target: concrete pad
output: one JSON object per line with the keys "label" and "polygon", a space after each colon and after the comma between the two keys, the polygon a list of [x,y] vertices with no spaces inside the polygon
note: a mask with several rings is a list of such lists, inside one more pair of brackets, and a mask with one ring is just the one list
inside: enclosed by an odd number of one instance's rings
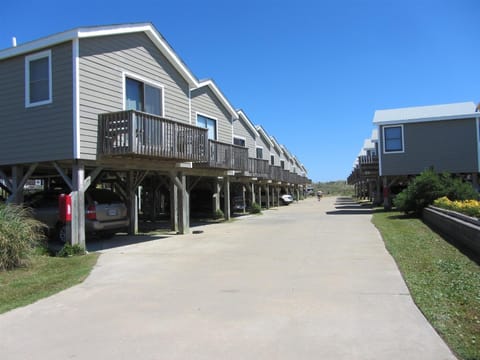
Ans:
{"label": "concrete pad", "polygon": [[103,250],[97,265],[88,279],[80,285],[26,307],[0,315],[0,355],[5,359],[273,359],[456,359],[451,352],[413,303],[402,277],[373,225],[369,211],[350,203],[326,197],[319,201],[312,199],[266,211],[261,216],[249,216],[233,222],[199,227],[204,233],[179,236],[162,237],[137,244]]}

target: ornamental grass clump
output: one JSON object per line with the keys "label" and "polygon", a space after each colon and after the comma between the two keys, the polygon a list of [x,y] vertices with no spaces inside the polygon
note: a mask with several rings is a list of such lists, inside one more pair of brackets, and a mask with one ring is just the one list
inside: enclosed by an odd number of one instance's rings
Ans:
{"label": "ornamental grass clump", "polygon": [[442,197],[434,201],[433,205],[438,207],[444,209],[455,211],[472,217],[480,218],[480,201],[476,200],[464,200],[462,201],[458,200],[452,201],[447,197]]}
{"label": "ornamental grass clump", "polygon": [[44,237],[43,232],[44,225],[38,221],[32,218],[29,209],[17,205],[0,203],[0,271],[9,270],[21,266],[27,265],[30,256],[35,248]]}

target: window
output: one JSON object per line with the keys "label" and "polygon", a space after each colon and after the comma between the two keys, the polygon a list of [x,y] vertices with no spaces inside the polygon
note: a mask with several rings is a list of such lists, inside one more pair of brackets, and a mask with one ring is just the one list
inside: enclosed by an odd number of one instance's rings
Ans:
{"label": "window", "polygon": [[163,116],[162,99],[162,88],[155,86],[127,77],[125,81],[126,85],[125,86],[125,110],[136,110],[160,116]]}
{"label": "window", "polygon": [[284,160],[280,160],[280,163],[281,169],[285,169],[285,164]]}
{"label": "window", "polygon": [[52,103],[52,85],[51,62],[51,51],[49,50],[43,52],[27,56],[25,59],[25,106],[30,107]]}
{"label": "window", "polygon": [[217,138],[216,134],[217,134],[216,124],[216,120],[214,119],[209,118],[205,116],[197,114],[197,126],[205,128],[209,129],[208,130],[208,138],[212,140],[216,140]]}
{"label": "window", "polygon": [[246,140],[243,138],[238,137],[234,137],[233,141],[234,143],[234,145],[236,145],[240,146],[245,147],[246,143]]}
{"label": "window", "polygon": [[391,126],[383,128],[384,140],[384,152],[404,152],[403,145],[403,126]]}
{"label": "window", "polygon": [[274,164],[274,159],[275,159],[273,154],[272,156],[271,154],[270,160],[272,167]]}
{"label": "window", "polygon": [[263,159],[263,148],[259,147],[257,147],[256,150],[256,158],[259,159]]}

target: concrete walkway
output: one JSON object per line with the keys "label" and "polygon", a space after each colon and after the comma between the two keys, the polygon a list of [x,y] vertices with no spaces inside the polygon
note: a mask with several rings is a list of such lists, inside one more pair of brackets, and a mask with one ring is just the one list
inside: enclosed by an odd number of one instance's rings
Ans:
{"label": "concrete walkway", "polygon": [[314,199],[267,211],[261,216],[250,216],[230,223],[204,226],[201,234],[168,237],[104,251],[90,277],[82,284],[29,306],[0,315],[0,359],[22,359],[210,359],[438,359],[456,359],[413,303],[403,280],[393,260],[387,252],[367,210],[340,199],[324,198],[319,202]]}

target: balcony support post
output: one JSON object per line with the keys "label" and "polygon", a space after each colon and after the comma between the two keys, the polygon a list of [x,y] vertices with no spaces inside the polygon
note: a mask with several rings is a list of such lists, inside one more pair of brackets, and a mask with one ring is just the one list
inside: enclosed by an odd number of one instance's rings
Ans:
{"label": "balcony support post", "polygon": [[171,175],[170,178],[170,214],[171,226],[171,230],[178,233],[178,188],[173,178],[174,175]]}
{"label": "balcony support post", "polygon": [[220,196],[221,186],[218,180],[218,178],[215,178],[213,184],[213,193],[212,198],[213,204],[212,209],[213,207],[213,215],[215,216],[216,213],[219,209],[220,211]]}
{"label": "balcony support post", "polygon": [[85,248],[85,203],[84,196],[85,188],[84,184],[85,174],[84,165],[77,160],[75,160],[72,167],[72,180],[71,182],[72,186],[71,193],[72,219],[71,223],[67,224],[66,229],[67,243],[74,245],[78,245],[83,248]]}
{"label": "balcony support post", "polygon": [[262,188],[261,184],[258,184],[258,203],[261,209],[262,199]]}
{"label": "balcony support post", "polygon": [[267,196],[266,203],[266,208],[269,209],[270,207],[270,189],[268,183],[266,186],[266,198]]}
{"label": "balcony support post", "polygon": [[187,179],[186,175],[182,172],[178,172],[177,174],[171,172],[171,178],[177,188],[177,195],[178,211],[177,209],[178,217],[178,234],[187,234],[190,232],[189,225],[190,211],[190,207],[189,190],[187,184]]}
{"label": "balcony support post", "polygon": [[224,188],[223,186],[224,194],[224,216],[225,220],[230,220],[231,216],[230,209],[230,180],[229,176],[224,176]]}

